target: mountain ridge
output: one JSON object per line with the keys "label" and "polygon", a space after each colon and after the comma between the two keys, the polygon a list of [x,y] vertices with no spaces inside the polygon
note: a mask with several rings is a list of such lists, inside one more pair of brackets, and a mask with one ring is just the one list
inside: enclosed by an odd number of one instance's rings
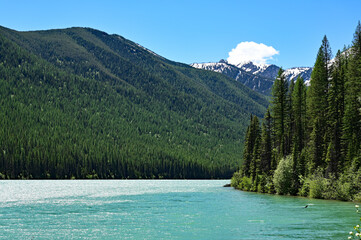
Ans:
{"label": "mountain ridge", "polygon": [[[193,63],[189,65],[196,68],[219,72],[236,80],[241,82],[245,85],[258,92],[266,95],[270,95],[272,86],[280,68],[273,64],[255,64],[251,61],[246,62],[235,65],[230,64],[225,60],[223,59],[216,63],[211,62],[209,63]],[[284,74],[287,80],[290,81],[292,79],[296,80],[297,77],[302,77],[307,84],[311,78],[312,68],[308,67],[292,67],[294,68],[285,69]],[[222,68],[218,67],[221,63]]]}
{"label": "mountain ridge", "polygon": [[219,178],[230,177],[241,161],[242,141],[250,113],[262,116],[269,102],[265,98],[242,84],[220,74],[193,68],[186,64],[174,62],[159,56],[133,42],[115,34],[110,35],[104,32],[89,28],[75,28],[22,32],[0,27],[0,45],[7,46],[0,48],[0,91],[5,98],[0,103],[3,110],[0,127],[1,146],[4,151],[0,156],[0,177],[9,178]]}

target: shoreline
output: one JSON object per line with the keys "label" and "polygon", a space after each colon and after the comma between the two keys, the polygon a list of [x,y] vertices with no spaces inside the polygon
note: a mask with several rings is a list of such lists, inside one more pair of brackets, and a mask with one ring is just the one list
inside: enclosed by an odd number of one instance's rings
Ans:
{"label": "shoreline", "polygon": [[276,194],[270,193],[266,193],[250,191],[242,190],[237,188],[233,186],[231,186],[233,189],[239,191],[247,193],[258,194],[264,195],[277,196],[283,197],[300,198],[314,200],[321,200],[332,201],[343,202],[348,203],[361,204],[361,201],[349,200],[330,199],[322,198],[315,198],[296,195],[292,195],[286,194],[288,195],[282,195],[275,193]]}

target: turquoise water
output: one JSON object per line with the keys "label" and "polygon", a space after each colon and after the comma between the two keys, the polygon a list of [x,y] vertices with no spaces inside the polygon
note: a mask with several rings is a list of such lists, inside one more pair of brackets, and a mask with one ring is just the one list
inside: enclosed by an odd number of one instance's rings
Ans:
{"label": "turquoise water", "polygon": [[[222,187],[228,180],[88,180],[44,180],[40,181],[0,181],[0,239],[347,239],[348,234],[358,222],[353,203],[269,195],[243,192]],[[311,204],[307,209],[303,208],[307,204]]]}

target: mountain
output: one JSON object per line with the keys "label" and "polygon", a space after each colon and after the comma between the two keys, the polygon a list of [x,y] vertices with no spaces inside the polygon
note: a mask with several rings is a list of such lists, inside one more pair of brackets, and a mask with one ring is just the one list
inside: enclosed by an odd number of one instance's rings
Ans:
{"label": "mountain", "polygon": [[[277,66],[273,64],[256,64],[251,62],[247,62],[237,65],[238,69],[239,68],[250,73],[270,79],[275,79],[277,75],[280,68],[280,67]],[[295,68],[284,69],[284,74],[287,80],[291,82],[291,79],[297,79],[297,77],[302,77],[305,81],[309,81],[312,72],[312,68],[308,67],[293,67]]]}
{"label": "mountain", "polygon": [[[256,64],[250,61],[236,65],[229,64],[226,60],[222,60],[217,63],[195,63],[191,64],[191,66],[199,69],[203,69],[212,71],[219,72],[236,80],[240,82],[254,90],[258,92],[266,95],[270,95],[272,86],[275,78],[276,78],[280,67],[272,64]],[[308,83],[310,79],[312,71],[312,68],[308,67],[296,67],[294,68],[286,69],[284,74],[288,80],[295,79],[300,76]]]}
{"label": "mountain", "polygon": [[139,45],[118,35],[111,35],[98,30],[87,28],[72,28],[41,31],[21,32],[0,26],[0,178],[229,178],[241,163],[242,141],[250,115],[263,116],[268,103],[264,97],[230,78],[221,74],[197,69],[185,64],[170,61]]}
{"label": "mountain", "polygon": [[259,75],[255,74],[251,71],[247,69],[243,69],[228,63],[224,60],[219,61],[221,62],[215,63],[195,63],[191,64],[192,67],[221,73],[240,82],[246,86],[258,92],[266,95],[270,95],[270,90],[273,84],[274,79],[269,78]]}

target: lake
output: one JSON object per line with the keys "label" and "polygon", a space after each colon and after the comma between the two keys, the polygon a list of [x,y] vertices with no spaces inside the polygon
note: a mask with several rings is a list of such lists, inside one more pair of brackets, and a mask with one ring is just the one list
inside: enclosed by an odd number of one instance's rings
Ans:
{"label": "lake", "polygon": [[[25,181],[19,180],[9,181],[0,181],[0,239],[347,239],[348,233],[359,220],[353,203],[271,195],[244,192],[222,187],[230,180],[31,180]],[[309,203],[308,209],[303,207]]]}

